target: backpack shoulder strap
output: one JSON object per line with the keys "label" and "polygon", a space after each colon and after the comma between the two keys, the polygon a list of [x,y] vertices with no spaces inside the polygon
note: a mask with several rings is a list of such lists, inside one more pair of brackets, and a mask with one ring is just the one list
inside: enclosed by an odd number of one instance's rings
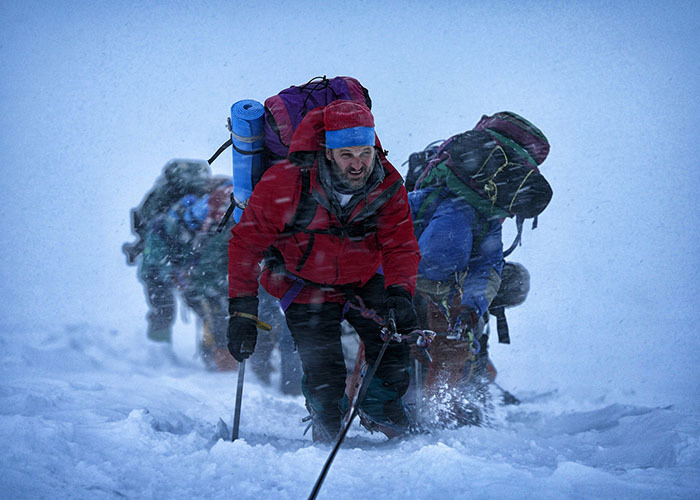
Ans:
{"label": "backpack shoulder strap", "polygon": [[306,168],[301,168],[301,189],[300,198],[294,214],[288,223],[286,224],[283,232],[297,232],[301,229],[305,229],[312,221],[317,209],[318,205],[311,192],[310,169]]}

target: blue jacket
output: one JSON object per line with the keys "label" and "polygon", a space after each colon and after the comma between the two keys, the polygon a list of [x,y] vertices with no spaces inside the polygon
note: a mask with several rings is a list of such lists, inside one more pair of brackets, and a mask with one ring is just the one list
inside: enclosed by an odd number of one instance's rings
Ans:
{"label": "blue jacket", "polygon": [[487,311],[488,305],[498,288],[503,262],[503,249],[501,235],[502,224],[500,219],[487,220],[479,216],[475,209],[462,198],[452,194],[444,187],[440,195],[423,208],[425,222],[421,225],[419,210],[426,198],[438,188],[430,187],[408,193],[408,197],[413,218],[416,224],[416,233],[422,257],[418,269],[418,279],[446,283],[462,283],[462,305],[475,311],[480,317]]}

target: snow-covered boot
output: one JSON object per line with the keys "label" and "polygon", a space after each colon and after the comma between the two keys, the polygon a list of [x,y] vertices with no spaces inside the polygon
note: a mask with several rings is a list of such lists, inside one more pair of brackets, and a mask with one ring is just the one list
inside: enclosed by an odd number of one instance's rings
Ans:
{"label": "snow-covered boot", "polygon": [[[403,404],[399,401],[396,408],[389,412],[388,410],[383,418],[376,418],[361,408],[359,411],[361,425],[371,432],[380,431],[390,439],[406,436],[410,433],[411,429],[406,409]],[[391,412],[391,417],[387,416]]]}
{"label": "snow-covered boot", "polygon": [[375,376],[371,381],[364,399],[360,405],[359,413],[362,425],[372,432],[380,431],[390,438],[394,438],[408,434],[410,430],[410,423],[407,411],[402,399],[398,395],[398,391],[393,388],[391,383],[386,382]]}
{"label": "snow-covered boot", "polygon": [[340,429],[339,425],[335,426],[333,422],[328,422],[321,419],[312,417],[312,439],[314,443],[325,444],[330,444],[334,443],[339,433]]}
{"label": "snow-covered boot", "polygon": [[323,414],[312,409],[307,400],[306,407],[310,414],[312,431],[312,439],[314,443],[327,444],[334,443],[340,431],[341,425],[341,420],[340,411],[332,414]]}

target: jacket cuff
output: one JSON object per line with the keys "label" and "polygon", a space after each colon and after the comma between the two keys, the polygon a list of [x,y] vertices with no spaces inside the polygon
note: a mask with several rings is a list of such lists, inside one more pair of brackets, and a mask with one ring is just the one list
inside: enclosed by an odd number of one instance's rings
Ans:
{"label": "jacket cuff", "polygon": [[239,312],[248,314],[256,316],[258,311],[258,297],[254,296],[241,296],[243,297],[229,298],[229,308],[228,306],[229,316],[235,312]]}

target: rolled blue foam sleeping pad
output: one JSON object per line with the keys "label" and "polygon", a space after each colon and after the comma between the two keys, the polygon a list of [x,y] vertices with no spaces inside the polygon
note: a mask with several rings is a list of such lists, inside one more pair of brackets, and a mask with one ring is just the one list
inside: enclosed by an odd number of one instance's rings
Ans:
{"label": "rolled blue foam sleeping pad", "polygon": [[[264,107],[260,102],[253,100],[242,100],[233,104],[231,108],[231,119],[233,154],[233,194],[238,202],[246,203],[252,192],[253,187],[263,174],[262,155],[264,140]],[[233,214],[235,222],[239,222],[242,212],[240,208],[236,207]]]}

